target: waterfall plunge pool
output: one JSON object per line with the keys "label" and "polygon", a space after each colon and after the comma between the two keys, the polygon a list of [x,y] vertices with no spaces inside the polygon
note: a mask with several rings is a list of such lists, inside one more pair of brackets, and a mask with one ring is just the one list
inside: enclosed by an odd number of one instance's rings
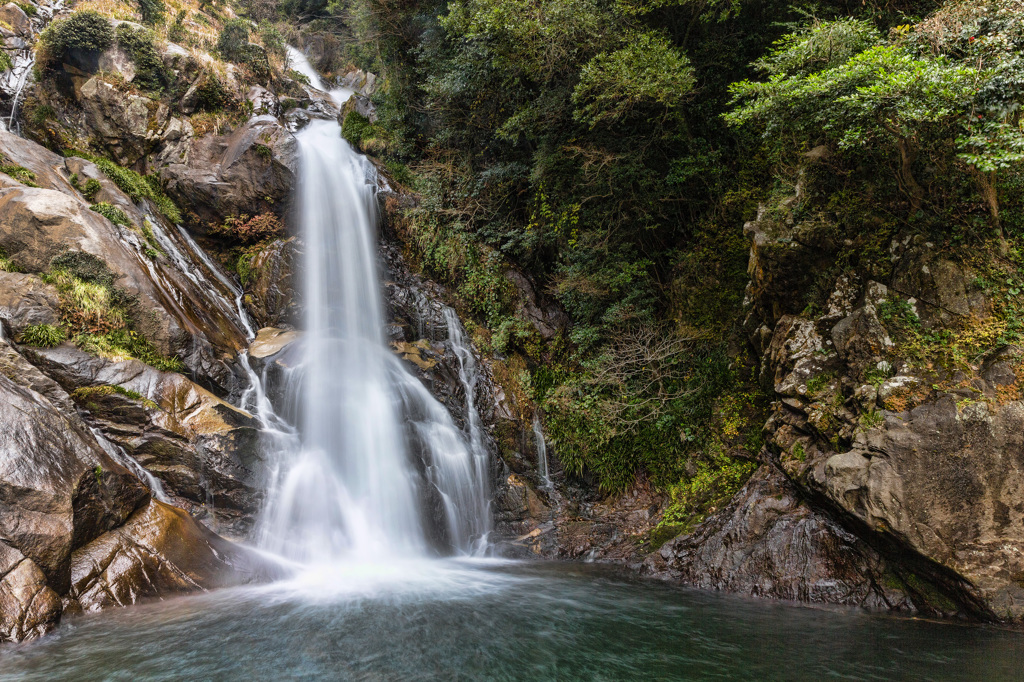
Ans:
{"label": "waterfall plunge pool", "polygon": [[0,650],[0,682],[31,680],[375,680],[1000,680],[1022,679],[1024,635],[994,628],[898,618],[846,608],[816,609],[684,589],[630,578],[614,570],[586,565],[468,560],[420,560],[379,564],[339,564],[284,583],[223,590],[70,619],[48,638]]}

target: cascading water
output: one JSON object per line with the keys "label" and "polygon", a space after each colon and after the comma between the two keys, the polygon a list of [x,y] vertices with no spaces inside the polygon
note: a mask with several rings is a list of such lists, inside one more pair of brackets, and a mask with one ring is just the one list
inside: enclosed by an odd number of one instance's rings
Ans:
{"label": "cascading water", "polygon": [[[305,352],[298,389],[300,448],[282,455],[264,510],[262,541],[265,548],[297,561],[326,564],[340,560],[424,556],[432,546],[465,554],[483,551],[487,538],[486,457],[472,426],[468,437],[458,429],[447,410],[387,350],[383,334],[384,318],[377,267],[374,168],[342,139],[336,121],[314,121],[297,135],[301,159],[298,205],[306,254],[304,266],[304,301],[306,309]],[[444,517],[441,528],[433,527],[438,507]],[[307,63],[293,58],[295,65],[310,70]]]}
{"label": "cascading water", "polygon": [[553,486],[549,473],[547,448],[539,415],[535,414],[533,420],[532,428],[538,455],[538,474],[540,478],[542,486],[550,490]]}

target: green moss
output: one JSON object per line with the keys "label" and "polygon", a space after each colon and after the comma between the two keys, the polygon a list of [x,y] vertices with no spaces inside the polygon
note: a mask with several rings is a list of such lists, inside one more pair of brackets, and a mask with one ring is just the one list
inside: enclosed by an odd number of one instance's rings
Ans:
{"label": "green moss", "polygon": [[40,186],[33,181],[36,179],[35,173],[30,170],[19,165],[11,164],[0,164],[0,172],[4,173],[23,184],[32,187]]}
{"label": "green moss", "polygon": [[99,386],[83,387],[77,388],[71,393],[71,397],[78,402],[86,402],[98,396],[116,395],[120,395],[141,404],[150,409],[159,409],[157,403],[145,397],[141,394],[137,392],[118,385],[114,385],[104,384]]}
{"label": "green moss", "polygon": [[124,168],[110,160],[81,150],[67,150],[67,154],[81,157],[96,164],[104,174],[120,188],[133,202],[138,203],[147,198],[156,206],[157,210],[173,223],[178,224],[182,222],[181,212],[171,199],[164,194],[160,185],[159,179],[152,176],[144,176],[132,170]]}
{"label": "green moss", "polygon": [[66,340],[66,333],[63,328],[47,324],[29,325],[24,329],[21,335],[20,342],[25,345],[47,348],[58,346]]}
{"label": "green moss", "polygon": [[91,210],[105,217],[116,225],[121,225],[127,227],[133,227],[132,223],[124,211],[117,207],[105,202],[91,205]]}

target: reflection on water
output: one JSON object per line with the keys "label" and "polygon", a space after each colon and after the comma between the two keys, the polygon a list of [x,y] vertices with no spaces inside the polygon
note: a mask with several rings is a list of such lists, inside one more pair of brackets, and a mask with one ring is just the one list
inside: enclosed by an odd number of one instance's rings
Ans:
{"label": "reflection on water", "polygon": [[469,680],[1022,680],[1024,635],[999,629],[893,618],[851,609],[820,610],[699,592],[639,581],[593,567],[454,560],[343,566],[307,573],[295,581],[260,587],[225,590],[71,620],[49,638],[0,651],[0,682],[19,680]]}

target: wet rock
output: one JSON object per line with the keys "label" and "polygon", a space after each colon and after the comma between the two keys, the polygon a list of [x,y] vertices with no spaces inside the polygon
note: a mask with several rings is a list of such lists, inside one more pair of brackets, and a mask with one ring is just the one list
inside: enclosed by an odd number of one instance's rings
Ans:
{"label": "wet rock", "polygon": [[66,591],[70,580],[70,555],[72,551],[122,523],[148,496],[148,490],[123,466],[109,457],[75,415],[61,413],[43,397],[0,376],[0,455],[0,535],[5,543],[30,559],[41,569],[51,587],[59,593]]}
{"label": "wet rock", "polygon": [[66,414],[75,414],[75,406],[70,397],[59,384],[43,373],[26,359],[5,340],[0,339],[0,373],[19,386],[30,389],[42,396],[54,406]]}
{"label": "wet rock", "polygon": [[16,550],[0,541],[0,642],[15,642],[36,638],[56,627],[62,612],[61,598],[47,585],[45,576],[35,563]]}
{"label": "wet rock", "polygon": [[284,576],[284,570],[253,552],[223,539],[204,528],[183,511],[152,499],[147,506],[137,512],[123,525],[75,551],[71,563],[72,580],[69,595],[84,612],[94,611],[113,606],[128,606],[146,598],[161,597],[254,582],[262,582]]}
{"label": "wet rock", "polygon": [[[89,420],[164,483],[165,489],[181,503],[202,516],[211,515],[211,523],[227,534],[243,538],[251,528],[262,497],[264,469],[259,440],[259,424],[251,415],[231,405],[179,374],[159,371],[138,361],[114,362],[86,354],[68,345],[53,349],[37,349],[28,354],[33,362],[70,392]],[[89,390],[117,386],[122,392]]]}
{"label": "wet rock", "polygon": [[38,277],[33,275],[0,271],[0,317],[9,335],[16,338],[27,326],[43,324],[55,325],[58,321],[57,309],[59,303],[56,289],[52,285],[46,284]]}
{"label": "wet rock", "polygon": [[763,597],[807,602],[856,605],[914,611],[913,602],[899,590],[886,587],[882,578],[888,568],[885,560],[828,517],[804,503],[784,477],[763,466],[726,508],[706,521],[692,533],[669,542],[645,561],[644,572],[704,589],[723,590]]}
{"label": "wet rock", "polygon": [[[0,131],[0,152],[13,162],[34,171],[39,188],[16,185],[0,189],[0,210],[5,218],[0,224],[0,241],[10,259],[32,274],[46,271],[53,257],[67,251],[80,251],[100,258],[117,278],[115,284],[138,298],[143,315],[137,315],[138,330],[166,356],[178,356],[203,384],[227,395],[238,380],[231,365],[236,351],[246,346],[245,334],[229,311],[218,305],[207,288],[200,286],[187,269],[199,267],[174,256],[186,251],[174,227],[166,224],[151,205],[136,205],[93,164],[78,158],[64,159],[34,143]],[[77,173],[80,182],[95,178],[102,187],[96,198],[122,208],[136,229],[115,225],[89,208],[88,204],[65,178]],[[168,253],[154,260],[145,252],[149,247],[140,230],[148,221],[150,229],[167,242]]]}
{"label": "wet rock", "polygon": [[159,170],[168,194],[193,215],[192,221],[198,228],[210,223],[217,224],[226,216],[246,214],[251,216],[270,211],[283,217],[287,215],[298,165],[298,148],[294,137],[271,116],[255,116],[229,135],[204,137],[193,139],[185,162],[173,163]]}
{"label": "wet rock", "polygon": [[245,284],[245,305],[257,324],[263,327],[274,327],[299,324],[301,314],[295,279],[300,254],[298,241],[294,237],[284,240],[276,240],[254,256],[250,263],[249,270],[250,274]]}
{"label": "wet rock", "polygon": [[301,337],[301,332],[268,327],[259,330],[255,339],[250,345],[249,352],[251,358],[258,359],[264,359],[276,355]]}

